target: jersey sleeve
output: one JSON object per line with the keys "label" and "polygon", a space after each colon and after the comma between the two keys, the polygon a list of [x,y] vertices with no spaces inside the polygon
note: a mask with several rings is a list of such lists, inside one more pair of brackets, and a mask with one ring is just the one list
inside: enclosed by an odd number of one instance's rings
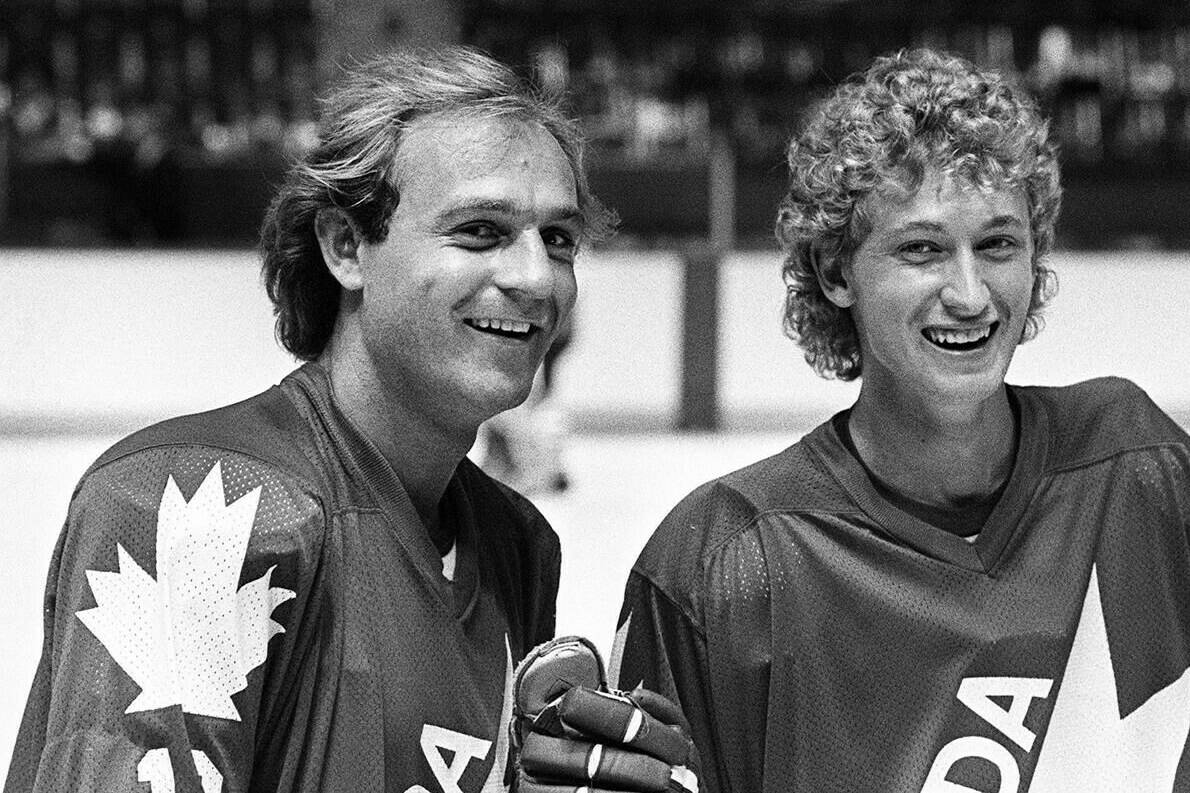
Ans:
{"label": "jersey sleeve", "polygon": [[308,651],[295,624],[318,618],[311,592],[325,526],[324,510],[310,488],[296,484],[272,466],[238,453],[188,446],[140,450],[89,471],[76,490],[51,563],[45,598],[43,650],[16,744],[5,791],[235,791],[249,788],[258,734],[283,715],[286,661]]}
{"label": "jersey sleeve", "polygon": [[720,737],[714,714],[712,687],[705,634],[688,613],[681,609],[645,576],[634,570],[629,576],[612,655],[610,674],[613,684],[626,691],[641,686],[664,695],[679,706],[690,725],[693,739],[699,751],[701,764],[700,779],[701,788],[712,793],[723,793],[731,789],[720,760]]}
{"label": "jersey sleeve", "polygon": [[676,701],[689,722],[700,756],[703,787],[712,793],[754,793],[763,789],[766,717],[772,659],[769,590],[765,552],[751,528],[759,512],[755,496],[738,482],[722,479],[697,488],[673,509],[649,540],[629,575],[611,664],[613,680],[624,690],[642,684]]}

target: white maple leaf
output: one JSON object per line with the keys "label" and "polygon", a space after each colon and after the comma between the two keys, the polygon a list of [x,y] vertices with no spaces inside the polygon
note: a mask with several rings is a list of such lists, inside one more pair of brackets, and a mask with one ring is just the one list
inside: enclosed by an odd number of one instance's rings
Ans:
{"label": "white maple leaf", "polygon": [[272,567],[262,577],[237,588],[262,488],[258,487],[230,504],[226,504],[221,467],[217,461],[188,503],[170,475],[157,512],[156,581],[117,543],[118,571],[86,571],[97,605],[77,615],[142,691],[127,708],[128,713],[178,705],[187,713],[241,720],[230,696],[247,687],[247,674],[265,661],[269,639],[285,629],[270,617],[275,607],[296,595],[292,590],[270,586]]}

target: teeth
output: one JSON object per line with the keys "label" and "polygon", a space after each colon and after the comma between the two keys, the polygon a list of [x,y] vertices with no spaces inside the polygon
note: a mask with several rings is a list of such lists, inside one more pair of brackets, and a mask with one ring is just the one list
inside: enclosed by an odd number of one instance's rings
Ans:
{"label": "teeth", "polygon": [[527,333],[531,330],[532,326],[530,322],[510,319],[490,318],[475,318],[470,320],[471,324],[480,329],[493,329],[507,332],[520,334]]}
{"label": "teeth", "polygon": [[951,329],[929,328],[926,332],[931,341],[944,344],[967,344],[979,341],[988,337],[991,331],[991,326],[984,326],[979,328],[969,329]]}

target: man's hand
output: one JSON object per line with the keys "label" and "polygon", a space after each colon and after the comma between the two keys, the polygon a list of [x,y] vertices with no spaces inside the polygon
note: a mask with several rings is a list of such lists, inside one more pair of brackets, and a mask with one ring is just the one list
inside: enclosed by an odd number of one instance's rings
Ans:
{"label": "man's hand", "polygon": [[632,791],[636,793],[698,793],[696,749],[688,736],[689,730],[677,706],[659,694],[640,688],[630,693],[608,691],[603,662],[593,644],[580,637],[561,637],[534,648],[519,666],[515,681],[514,718],[510,726],[515,757],[512,784],[513,793],[571,793],[575,791]]}

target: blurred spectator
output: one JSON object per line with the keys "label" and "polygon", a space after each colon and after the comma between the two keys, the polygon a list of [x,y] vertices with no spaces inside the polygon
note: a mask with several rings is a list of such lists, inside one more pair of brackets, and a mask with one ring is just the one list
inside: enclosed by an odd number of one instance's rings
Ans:
{"label": "blurred spectator", "polygon": [[[467,5],[474,18],[468,40],[516,63],[531,65],[543,85],[568,88],[594,148],[619,168],[700,168],[707,160],[712,127],[728,136],[740,167],[774,169],[781,161],[780,141],[829,86],[876,53],[914,44],[952,51],[1008,74],[1021,73],[1048,108],[1068,162],[1085,166],[1184,167],[1190,154],[1190,24],[1152,4],[1137,5],[1111,22],[1086,22],[1068,3],[1046,13],[1047,27],[980,20],[963,11],[925,24],[913,15],[865,10],[865,4],[828,2],[727,4],[692,16],[660,4],[638,4],[600,15],[580,4],[546,15],[538,3],[482,1]],[[315,114],[310,104],[323,70],[315,0],[256,0],[241,4],[188,0],[156,0],[147,12],[128,13],[128,4],[91,0],[10,0],[0,37],[0,78],[12,85],[11,151],[17,178],[26,178],[22,165],[87,166],[114,139],[128,144],[137,169],[167,167],[171,150],[181,162],[240,168],[246,180],[263,172],[259,163],[299,154],[312,144]]]}
{"label": "blurred spectator", "polygon": [[55,156],[51,151],[55,138],[55,101],[44,78],[35,72],[25,72],[18,76],[13,101],[13,128],[18,144],[18,151],[27,159],[51,159]]}

